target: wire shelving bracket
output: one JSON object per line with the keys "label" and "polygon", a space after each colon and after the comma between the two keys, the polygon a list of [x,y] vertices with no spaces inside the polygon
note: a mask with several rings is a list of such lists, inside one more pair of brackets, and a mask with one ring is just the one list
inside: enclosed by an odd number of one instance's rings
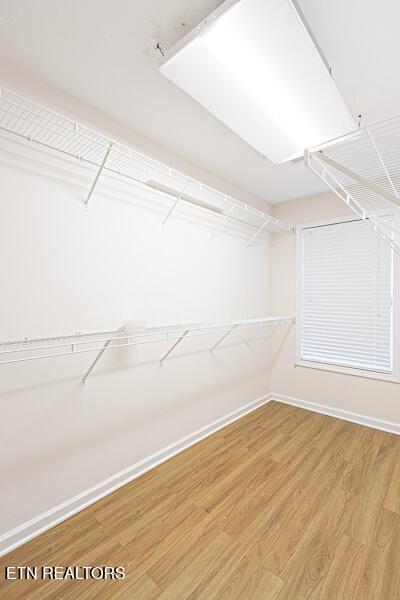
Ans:
{"label": "wire shelving bracket", "polygon": [[222,334],[210,349],[211,353],[229,335],[235,330],[251,328],[257,328],[257,334],[266,326],[271,323],[289,322],[294,323],[294,317],[279,316],[275,317],[262,317],[225,322],[200,323],[150,327],[138,330],[126,330],[122,328],[115,330],[90,333],[83,333],[79,332],[71,335],[40,338],[26,338],[0,342],[0,365],[1,365],[93,352],[97,353],[82,379],[82,383],[86,383],[88,377],[105,352],[114,349],[151,343],[173,341],[173,345],[165,352],[160,360],[160,364],[164,364],[165,360],[184,339],[193,336]]}
{"label": "wire shelving bracket", "polygon": [[104,157],[100,165],[95,178],[92,185],[90,189],[87,197],[85,201],[85,206],[88,207],[91,197],[97,184],[101,174],[106,165],[106,163],[112,148],[112,143],[110,142],[109,146],[105,153]]}
{"label": "wire shelving bracket", "polygon": [[305,151],[305,164],[314,173],[360,218],[376,231],[381,237],[396,253],[400,253],[400,117],[395,118],[362,128],[352,133]]}
{"label": "wire shelving bracket", "polygon": [[94,181],[83,203],[86,207],[90,204],[102,173],[107,172],[119,175],[141,186],[154,190],[173,201],[163,221],[164,226],[180,203],[184,203],[192,207],[200,209],[220,218],[219,225],[213,230],[212,238],[227,221],[236,226],[245,226],[254,232],[247,245],[250,246],[259,234],[268,228],[268,232],[293,231],[292,227],[277,218],[268,215],[263,211],[216,190],[136,150],[108,138],[55,112],[37,104],[6,89],[0,87],[0,130],[12,134],[79,160],[97,168]]}

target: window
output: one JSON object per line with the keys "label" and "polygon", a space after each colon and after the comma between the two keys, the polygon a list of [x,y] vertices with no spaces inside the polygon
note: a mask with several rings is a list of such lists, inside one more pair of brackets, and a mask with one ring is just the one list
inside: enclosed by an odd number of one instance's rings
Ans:
{"label": "window", "polygon": [[301,228],[299,235],[300,248],[299,349],[300,361],[371,371],[383,374],[393,374],[393,252],[374,230],[359,219],[325,225]]}

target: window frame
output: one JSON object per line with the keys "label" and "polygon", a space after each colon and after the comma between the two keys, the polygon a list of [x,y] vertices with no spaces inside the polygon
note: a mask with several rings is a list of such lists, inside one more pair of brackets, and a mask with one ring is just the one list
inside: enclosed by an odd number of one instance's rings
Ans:
{"label": "window frame", "polygon": [[393,250],[393,308],[392,331],[393,357],[393,369],[391,373],[386,373],[355,367],[349,367],[314,361],[305,360],[301,358],[301,340],[302,318],[302,308],[301,304],[303,275],[302,270],[302,240],[303,230],[311,228],[363,220],[356,216],[346,216],[298,225],[296,227],[296,322],[298,325],[296,339],[296,359],[295,366],[356,376],[365,378],[385,381],[395,383],[400,383],[400,317],[399,313],[400,307],[400,256]]}

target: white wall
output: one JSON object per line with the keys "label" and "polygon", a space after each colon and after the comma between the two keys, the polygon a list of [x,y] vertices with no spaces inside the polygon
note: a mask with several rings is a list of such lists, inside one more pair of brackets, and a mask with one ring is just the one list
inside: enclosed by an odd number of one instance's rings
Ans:
{"label": "white wall", "polygon": [[[0,339],[7,339],[119,328],[124,319],[145,319],[151,324],[234,319],[269,314],[268,297],[269,247],[261,242],[247,249],[243,236],[222,234],[210,241],[210,222],[179,210],[164,229],[160,224],[171,202],[150,191],[145,191],[106,175],[102,177],[91,207],[85,211],[81,203],[93,179],[93,170],[23,142],[1,136],[0,147],[1,191],[0,214],[0,260],[1,266]],[[79,383],[94,355],[87,354],[0,366],[1,433],[1,490],[0,533],[6,532],[201,427],[269,392],[267,341],[263,338],[247,347],[245,332],[236,332],[212,356],[207,349],[218,338],[203,336],[186,340],[162,368],[158,361],[169,345],[163,343],[106,352],[84,387]]]}
{"label": "white wall", "polygon": [[[273,366],[271,374],[271,387],[273,392],[324,405],[341,409],[384,420],[400,423],[400,385],[392,383],[343,374],[296,366],[296,327],[293,327],[287,337],[280,336],[271,350],[273,358]],[[272,312],[296,313],[296,236],[285,236],[274,240],[271,253],[270,306]],[[343,203],[331,193],[282,203],[274,207],[274,215],[293,224],[310,223],[352,214]]]}

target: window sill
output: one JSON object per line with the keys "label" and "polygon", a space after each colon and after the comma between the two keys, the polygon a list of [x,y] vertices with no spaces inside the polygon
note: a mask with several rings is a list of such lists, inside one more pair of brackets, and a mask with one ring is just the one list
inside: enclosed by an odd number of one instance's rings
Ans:
{"label": "window sill", "polygon": [[301,367],[327,371],[370,379],[379,380],[392,383],[400,384],[400,379],[392,374],[388,374],[354,368],[307,361],[298,360],[295,364],[295,367]]}

